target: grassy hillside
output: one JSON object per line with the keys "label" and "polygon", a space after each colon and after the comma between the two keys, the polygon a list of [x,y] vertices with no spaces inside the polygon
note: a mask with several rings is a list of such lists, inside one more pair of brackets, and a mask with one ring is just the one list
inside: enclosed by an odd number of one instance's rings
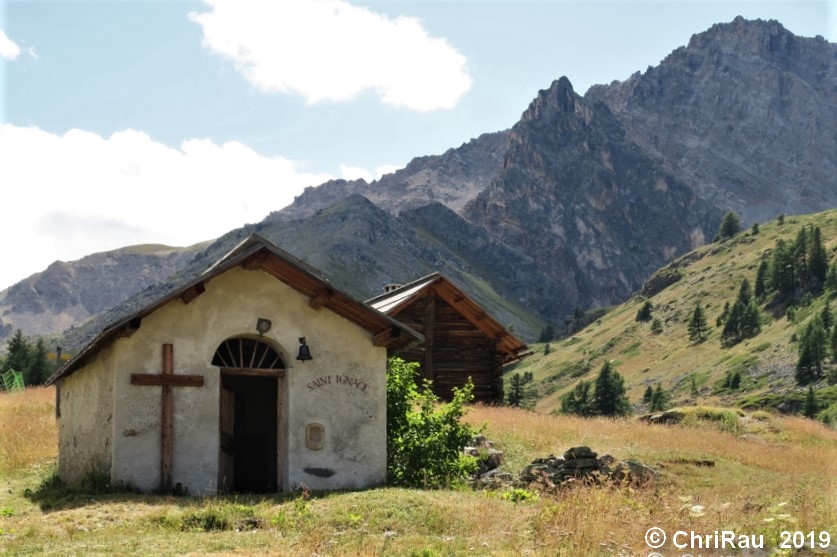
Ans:
{"label": "grassy hillside", "polygon": [[[52,389],[39,388],[13,394],[0,394],[0,553],[12,555],[173,555],[177,554],[344,555],[565,555],[569,556],[646,555],[645,532],[653,526],[707,533],[723,528],[747,535],[763,535],[770,555],[790,555],[775,551],[782,530],[827,531],[837,538],[837,432],[810,420],[757,413],[724,423],[697,420],[686,426],[648,426],[633,420],[584,419],[549,416],[511,408],[475,407],[468,415],[468,421],[485,426],[485,432],[507,456],[506,470],[518,471],[533,459],[583,444],[622,459],[634,458],[654,466],[659,472],[658,481],[646,487],[577,485],[559,488],[479,490],[468,488],[432,491],[380,488],[357,492],[297,493],[279,496],[235,496],[212,498],[165,497],[111,490],[101,478],[80,491],[61,487],[55,479],[56,435]],[[710,460],[715,466],[697,465]],[[837,542],[827,551],[836,552]]]}
{"label": "grassy hillside", "polygon": [[[535,354],[510,372],[532,372],[538,398],[537,409],[547,413],[560,407],[560,398],[581,379],[593,380],[604,361],[611,360],[625,380],[631,402],[639,402],[646,388],[660,383],[676,404],[694,403],[720,405],[776,403],[790,395],[801,401],[802,390],[795,386],[794,371],[797,359],[797,345],[793,337],[829,299],[826,295],[814,298],[810,304],[796,306],[793,320],[786,317],[786,307],[771,305],[767,299],[762,304],[762,332],[731,347],[721,346],[721,329],[714,325],[726,302],[734,303],[742,279],[748,278],[752,286],[760,261],[769,258],[779,237],[792,244],[801,226],[812,224],[821,228],[830,261],[834,263],[837,246],[837,210],[814,215],[785,218],[783,225],[775,221],[760,226],[758,233],[748,230],[726,241],[707,245],[678,259],[656,273],[648,282],[662,285],[679,277],[673,284],[648,297],[637,295],[570,337],[550,344],[550,354],[544,355],[544,344],[534,345]],[[688,339],[687,323],[698,300],[705,309],[710,332],[706,342],[694,343]],[[649,299],[654,307],[652,317],[659,320],[663,330],[654,332],[651,322],[636,322],[637,311]],[[736,371],[742,374],[741,389],[722,389],[725,375]],[[819,391],[823,400],[837,399],[837,389],[830,387]],[[691,393],[692,376],[700,392],[696,401]]]}

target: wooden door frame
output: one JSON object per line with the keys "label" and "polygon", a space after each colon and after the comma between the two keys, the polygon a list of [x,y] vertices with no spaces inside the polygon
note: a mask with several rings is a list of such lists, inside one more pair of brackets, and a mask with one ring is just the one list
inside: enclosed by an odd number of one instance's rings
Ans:
{"label": "wooden door frame", "polygon": [[219,374],[219,402],[218,435],[219,440],[217,473],[218,477],[218,488],[220,493],[223,479],[221,476],[222,470],[221,422],[221,397],[223,375],[234,376],[248,376],[275,377],[277,381],[276,404],[276,441],[277,445],[276,462],[276,476],[277,493],[285,492],[285,486],[287,455],[287,420],[285,415],[287,391],[286,386],[286,369],[278,369],[228,368],[222,367]]}

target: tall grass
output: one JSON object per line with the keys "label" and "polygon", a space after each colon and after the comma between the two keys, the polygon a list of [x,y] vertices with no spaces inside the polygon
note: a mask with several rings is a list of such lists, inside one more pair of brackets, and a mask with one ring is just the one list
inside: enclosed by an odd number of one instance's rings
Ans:
{"label": "tall grass", "polygon": [[57,426],[54,416],[55,388],[33,387],[20,392],[0,392],[0,473],[7,474],[42,463],[57,456]]}
{"label": "tall grass", "polygon": [[[632,420],[585,419],[541,414],[510,408],[474,406],[466,416],[468,422],[485,428],[485,433],[507,455],[505,470],[518,472],[536,457],[558,454],[573,446],[584,445],[622,460],[637,459],[658,469],[658,481],[643,487],[610,485],[530,486],[492,490],[426,490],[382,488],[354,492],[312,493],[305,490],[272,496],[238,495],[213,498],[169,497],[120,492],[91,492],[60,498],[61,484],[51,479],[52,466],[37,466],[55,459],[56,433],[50,389],[31,389],[24,393],[0,397],[0,554],[106,555],[248,554],[293,556],[298,555],[564,555],[569,556],[648,555],[643,535],[651,526],[707,533],[726,528],[748,535],[764,535],[766,545],[775,550],[780,530],[827,531],[837,537],[837,432],[808,419],[786,418],[762,412],[741,418],[733,429],[709,407],[687,425],[670,426],[648,425]],[[663,555],[688,553],[668,547],[661,550]],[[715,466],[689,464],[711,460]]]}

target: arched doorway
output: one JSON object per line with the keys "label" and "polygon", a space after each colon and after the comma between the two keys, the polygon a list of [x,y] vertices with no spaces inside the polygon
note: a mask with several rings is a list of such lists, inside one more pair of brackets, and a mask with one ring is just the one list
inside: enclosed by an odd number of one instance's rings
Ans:
{"label": "arched doorway", "polygon": [[235,337],[224,340],[217,348],[211,364],[220,368],[221,377],[220,386],[219,434],[220,438],[218,485],[222,492],[268,493],[281,490],[281,460],[279,456],[283,451],[281,402],[284,390],[285,364],[279,352],[261,338]]}

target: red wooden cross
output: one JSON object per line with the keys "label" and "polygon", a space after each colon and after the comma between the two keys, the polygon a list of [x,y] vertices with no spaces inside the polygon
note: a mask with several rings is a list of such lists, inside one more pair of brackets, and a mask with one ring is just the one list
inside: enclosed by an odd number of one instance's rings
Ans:
{"label": "red wooden cross", "polygon": [[147,386],[162,386],[161,419],[161,450],[160,489],[164,492],[171,492],[172,470],[173,436],[173,387],[183,387],[187,386],[200,387],[204,385],[204,377],[200,375],[174,375],[173,362],[173,344],[162,344],[162,374],[131,374],[131,384]]}

